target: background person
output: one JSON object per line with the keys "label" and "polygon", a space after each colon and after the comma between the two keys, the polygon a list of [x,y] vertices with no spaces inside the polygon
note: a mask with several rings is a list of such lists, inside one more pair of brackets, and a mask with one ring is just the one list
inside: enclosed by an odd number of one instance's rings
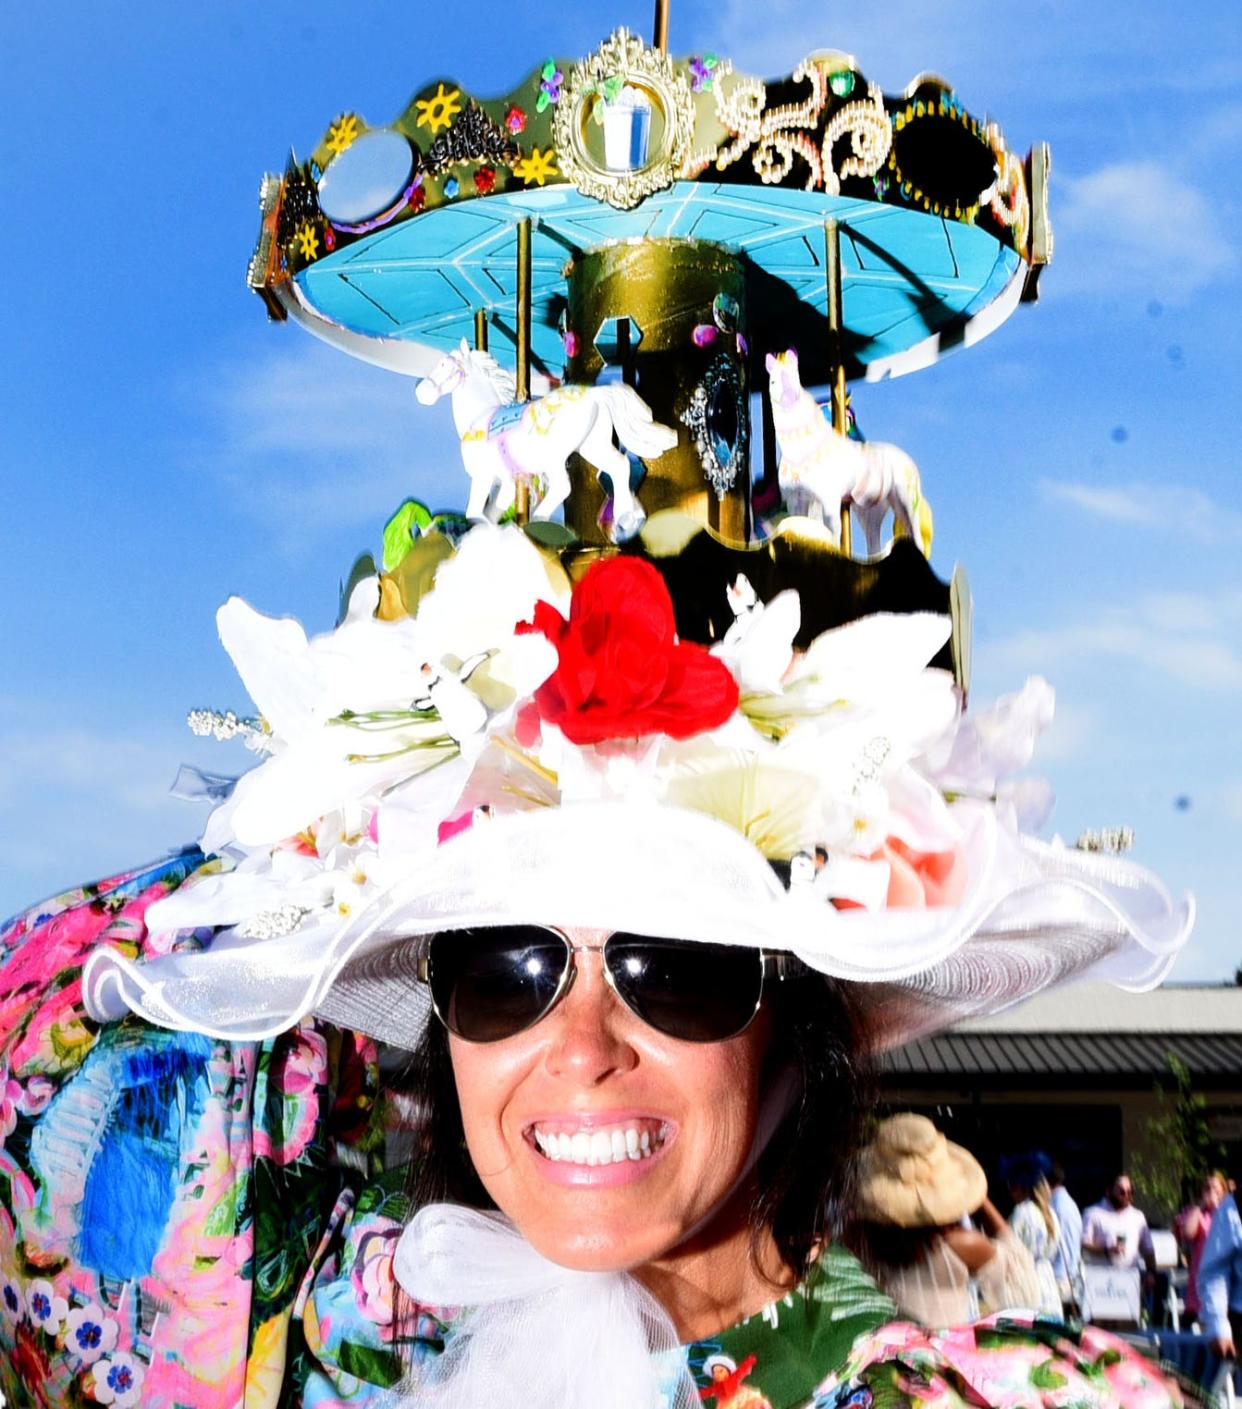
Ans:
{"label": "background person", "polygon": [[[987,1177],[981,1165],[967,1149],[946,1139],[927,1117],[905,1112],[885,1119],[859,1157],[856,1209],[860,1224],[858,1231],[864,1260],[903,1314],[926,1326],[945,1326],[965,1321],[976,1312],[1038,1304],[1039,1286],[1033,1260],[987,1197]],[[986,1232],[963,1224],[967,1216],[978,1213]],[[974,1304],[973,1287],[978,1290],[978,1308]]]}
{"label": "background person", "polygon": [[1242,1224],[1235,1195],[1231,1193],[1223,1199],[1213,1214],[1210,1229],[1199,1261],[1196,1290],[1204,1333],[1210,1337],[1214,1351],[1224,1359],[1237,1359],[1237,1346],[1242,1342]]}
{"label": "background person", "polygon": [[1093,1260],[1106,1261],[1117,1267],[1136,1267],[1141,1262],[1150,1272],[1154,1271],[1155,1255],[1145,1214],[1133,1204],[1133,1183],[1128,1173],[1122,1172],[1115,1177],[1103,1199],[1086,1210],[1083,1221],[1082,1252]]}
{"label": "background person", "polygon": [[1182,1210],[1175,1221],[1174,1228],[1178,1241],[1188,1257],[1188,1274],[1184,1299],[1186,1314],[1191,1321],[1199,1321],[1200,1307],[1197,1283],[1200,1263],[1214,1214],[1227,1194],[1227,1179],[1221,1170],[1211,1170],[1203,1179],[1198,1200]]}
{"label": "background person", "polygon": [[1002,1161],[1001,1173],[1007,1184],[1014,1205],[1009,1221],[1013,1233],[1031,1255],[1039,1285],[1038,1309],[1048,1315],[1059,1316],[1063,1307],[1052,1260],[1060,1241],[1060,1229],[1051,1205],[1051,1191],[1044,1171],[1051,1164],[1044,1155],[1032,1153]]}
{"label": "background person", "polygon": [[1076,1314],[1082,1304],[1081,1248],[1083,1221],[1081,1211],[1066,1186],[1064,1168],[1059,1162],[1053,1161],[1049,1175],[1052,1209],[1058,1220],[1060,1235],[1052,1262],[1065,1315]]}

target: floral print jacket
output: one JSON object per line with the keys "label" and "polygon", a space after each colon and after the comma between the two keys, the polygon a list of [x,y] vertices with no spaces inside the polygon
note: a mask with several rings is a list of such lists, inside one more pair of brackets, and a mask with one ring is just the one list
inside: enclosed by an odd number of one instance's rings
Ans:
{"label": "floral print jacket", "polygon": [[[12,1405],[225,1409],[397,1404],[401,1376],[438,1354],[453,1327],[450,1314],[420,1307],[398,1329],[393,1314],[392,1253],[406,1216],[401,1170],[384,1169],[389,1106],[380,1096],[379,1055],[370,1040],[311,1021],[264,1043],[236,1043],[154,1029],[131,1018],[102,1028],[86,1017],[81,1004],[80,965],[94,945],[113,945],[132,958],[154,952],[142,919],[147,907],[208,862],[192,848],[154,866],[79,889],[18,916],[0,930],[0,1391]],[[902,1323],[848,1254],[833,1249],[805,1287],[712,1341],[685,1348],[703,1402],[719,1409],[955,1409],[967,1405],[1180,1409],[1179,1392],[1121,1343],[1101,1333],[1005,1319],[933,1334]],[[177,942],[202,946],[211,940],[202,932]]]}

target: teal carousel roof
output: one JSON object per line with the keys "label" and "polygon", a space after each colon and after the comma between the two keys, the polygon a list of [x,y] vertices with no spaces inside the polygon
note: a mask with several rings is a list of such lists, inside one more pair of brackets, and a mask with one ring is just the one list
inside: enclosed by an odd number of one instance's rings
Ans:
{"label": "teal carousel roof", "polygon": [[425,87],[389,128],[369,129],[355,113],[337,118],[310,159],[263,183],[263,225],[249,279],[276,317],[292,316],[320,336],[366,359],[417,375],[474,330],[476,311],[485,312],[495,353],[516,344],[515,227],[532,219],[531,358],[535,373],[557,381],[566,362],[566,265],[578,253],[617,242],[661,238],[713,241],[744,257],[751,277],[752,337],[762,342],[764,313],[788,335],[800,321],[822,328],[825,312],[824,223],[838,221],[848,374],[876,379],[926,366],[947,349],[976,341],[997,326],[1033,288],[1052,247],[1045,200],[1046,147],[1022,161],[1008,149],[998,128],[971,117],[942,79],[922,78],[897,97],[882,95],[844,54],[810,55],[786,78],[765,82],[736,73],[728,61],[707,53],[677,61],[621,30],[585,61],[550,60],[503,98],[480,98],[443,79]]}

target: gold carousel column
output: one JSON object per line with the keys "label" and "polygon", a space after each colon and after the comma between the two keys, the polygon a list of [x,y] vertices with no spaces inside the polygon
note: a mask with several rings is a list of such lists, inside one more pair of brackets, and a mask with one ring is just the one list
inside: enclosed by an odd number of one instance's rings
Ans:
{"label": "gold carousel column", "polygon": [[[610,363],[650,406],[655,420],[678,431],[677,447],[646,463],[646,474],[635,492],[648,515],[674,506],[692,515],[730,541],[743,544],[749,537],[749,415],[745,344],[745,272],[739,259],[716,244],[686,240],[650,239],[604,247],[577,257],[570,267],[567,320],[573,351],[566,368],[566,381],[593,384]],[[575,456],[569,465],[573,489],[566,507],[566,523],[587,543],[607,542],[598,520],[605,498],[592,469]]]}
{"label": "gold carousel column", "polygon": [[[831,406],[833,427],[841,436],[848,433],[846,374],[843,334],[843,305],[839,226],[836,220],[829,218],[825,224],[825,256],[827,307],[829,334],[829,360],[831,375]],[[847,500],[841,507],[841,551],[847,557],[852,557],[852,525],[850,504]]]}
{"label": "gold carousel column", "polygon": [[[516,336],[515,401],[522,402],[530,400],[531,296],[531,220],[527,217],[518,223],[516,233]],[[519,476],[515,488],[515,514],[517,523],[522,526],[530,520],[530,482],[525,476]]]}

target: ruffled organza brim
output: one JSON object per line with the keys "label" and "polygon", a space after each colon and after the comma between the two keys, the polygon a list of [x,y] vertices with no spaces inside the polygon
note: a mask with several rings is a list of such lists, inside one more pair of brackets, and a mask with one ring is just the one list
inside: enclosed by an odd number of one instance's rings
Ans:
{"label": "ruffled organza brim", "polygon": [[330,912],[283,937],[256,941],[222,930],[208,949],[135,963],[110,948],[91,955],[84,973],[84,1001],[93,1018],[109,1021],[131,1010],[157,1024],[234,1040],[265,1040],[312,1013],[402,1048],[415,1045],[428,1019],[428,994],[415,975],[416,937],[459,927],[520,922],[640,933],[793,952],[812,968],[858,985],[869,1038],[878,1051],[969,1016],[997,1011],[1051,985],[1087,975],[1139,992],[1163,980],[1194,922],[1190,898],[1175,906],[1157,878],[1133,863],[1041,843],[1006,831],[991,807],[966,801],[955,805],[969,881],[959,904],[940,908],[841,912],[807,894],[787,892],[764,857],[734,829],[703,814],[666,806],[600,802],[541,809],[484,822],[437,848],[359,915],[345,918]]}

